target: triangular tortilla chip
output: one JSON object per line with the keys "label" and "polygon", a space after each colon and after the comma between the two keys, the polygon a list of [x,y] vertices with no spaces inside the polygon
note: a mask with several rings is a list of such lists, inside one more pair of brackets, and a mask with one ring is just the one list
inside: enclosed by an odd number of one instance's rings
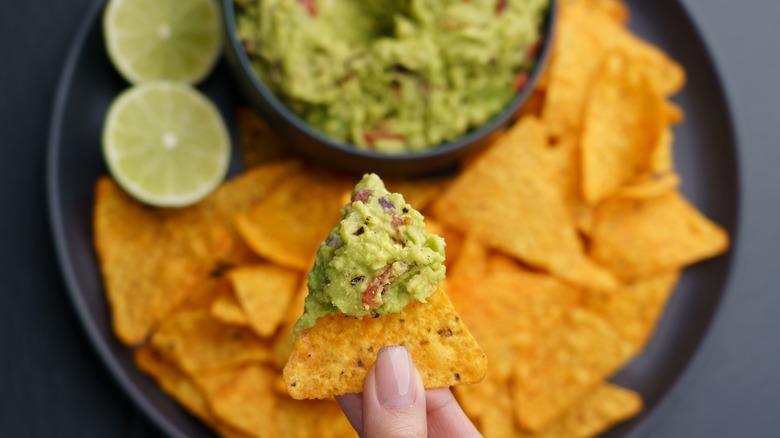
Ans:
{"label": "triangular tortilla chip", "polygon": [[530,265],[544,269],[573,284],[598,289],[612,290],[618,286],[615,278],[586,257],[571,216],[558,189],[548,183],[554,176],[546,158],[547,138],[544,126],[536,119],[528,117],[519,122],[501,139],[476,160],[431,207],[435,218],[439,221],[465,233],[470,232],[488,244]]}
{"label": "triangular tortilla chip", "polygon": [[272,369],[256,364],[250,364],[244,366],[220,369],[212,372],[199,374],[195,377],[195,381],[208,400],[212,412],[221,421],[251,436],[258,438],[276,436],[284,436],[277,433],[277,426],[273,413],[276,400],[272,385],[275,378],[275,373]]}
{"label": "triangular tortilla chip", "polygon": [[628,55],[645,73],[656,90],[666,97],[681,90],[685,82],[685,72],[681,66],[671,59],[660,49],[640,39],[626,29],[620,21],[615,19],[617,14],[605,14],[603,9],[591,7],[594,2],[584,2],[576,1],[560,10],[557,28],[554,55],[549,68],[549,82],[546,90],[543,118],[549,127],[550,134],[555,137],[567,134],[578,134],[581,124],[581,116],[589,88],[606,52],[613,49],[619,49]]}
{"label": "triangular tortilla chip", "polygon": [[588,393],[572,405],[562,416],[558,418],[540,433],[527,435],[523,434],[521,438],[525,436],[537,438],[583,437],[591,437],[596,436],[610,427],[637,414],[642,409],[642,399],[636,392],[614,385],[605,383]]}
{"label": "triangular tortilla chip", "polygon": [[577,308],[568,311],[558,327],[528,350],[516,363],[511,388],[514,405],[515,418],[522,428],[531,431],[542,431],[574,402],[594,388],[603,380],[609,377],[631,358],[635,348],[626,341],[605,321],[596,315],[583,309]]}
{"label": "triangular tortilla chip", "polygon": [[379,348],[392,345],[403,345],[409,350],[426,388],[434,388],[479,382],[484,377],[487,367],[486,357],[459,317],[443,290],[439,289],[423,303],[414,301],[407,305],[400,313],[359,320],[342,315],[328,316],[319,319],[314,327],[301,331],[297,336],[292,354],[284,370],[284,378],[291,396],[296,399],[319,399],[341,394],[361,392],[366,374],[375,361]]}
{"label": "triangular tortilla chip", "polygon": [[211,303],[210,310],[211,316],[223,323],[232,325],[245,326],[249,326],[249,320],[243,308],[234,296],[230,295],[225,295],[223,296],[219,296]]}
{"label": "triangular tortilla chip", "polygon": [[621,52],[613,51],[607,54],[590,90],[588,100],[585,106],[581,141],[582,189],[584,198],[590,205],[595,205],[616,191],[619,187],[638,178],[651,170],[651,157],[661,135],[664,125],[663,100],[633,60]]}
{"label": "triangular tortilla chip", "polygon": [[330,401],[312,400],[293,400],[285,396],[277,398],[273,413],[279,437],[292,438],[342,438],[357,437],[357,434],[336,403]]}
{"label": "triangular tortilla chip", "polygon": [[300,272],[291,270],[270,264],[246,265],[232,270],[227,274],[237,298],[245,312],[252,328],[259,337],[269,337],[274,334],[282,321],[301,280]]}
{"label": "triangular tortilla chip", "polygon": [[151,338],[150,344],[163,354],[167,359],[176,364],[184,371],[191,375],[200,371],[222,368],[250,362],[271,362],[272,358],[270,347],[255,335],[249,328],[224,324],[212,317],[208,310],[177,312],[166,319]]}
{"label": "triangular tortilla chip", "polygon": [[329,233],[334,223],[340,220],[340,207],[348,197],[354,182],[350,179],[332,172],[315,168],[307,168],[290,174],[261,202],[256,205],[249,211],[238,216],[236,224],[244,239],[258,255],[283,266],[304,271],[312,267],[309,263],[316,252],[318,245]]}
{"label": "triangular tortilla chip", "polygon": [[668,300],[672,293],[679,277],[679,271],[672,271],[653,275],[628,282],[622,289],[614,293],[590,292],[586,295],[586,307],[595,313],[600,315],[618,331],[622,336],[633,344],[636,351],[640,351],[651,336]]}
{"label": "triangular tortilla chip", "polygon": [[281,177],[300,164],[293,162],[283,162],[257,168],[224,184],[206,199],[194,206],[180,209],[160,209],[147,207],[132,199],[108,177],[102,178],[97,182],[94,215],[94,238],[109,302],[111,306],[113,327],[118,338],[128,344],[135,344],[144,340],[154,326],[184,301],[192,291],[212,275],[219,275],[226,265],[243,263],[253,257],[232,226],[234,214],[247,209],[264,196]]}
{"label": "triangular tortilla chip", "polygon": [[211,412],[207,400],[204,395],[192,379],[166,360],[151,347],[145,346],[136,350],[134,360],[138,368],[152,377],[165,392],[175,399],[190,412],[210,426],[218,431],[221,436],[228,438],[245,438],[250,436],[232,428],[218,420]]}
{"label": "triangular tortilla chip", "polygon": [[686,265],[720,254],[728,248],[728,235],[722,228],[705,217],[681,195],[675,192],[668,192],[660,196],[643,200],[615,199],[607,201],[598,208],[592,235],[591,257],[623,278],[634,278],[650,274],[682,268]]}

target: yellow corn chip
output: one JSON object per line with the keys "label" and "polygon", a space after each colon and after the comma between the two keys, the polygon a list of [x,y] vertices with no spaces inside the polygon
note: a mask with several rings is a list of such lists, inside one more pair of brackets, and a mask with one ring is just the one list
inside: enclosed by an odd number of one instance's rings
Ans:
{"label": "yellow corn chip", "polygon": [[683,122],[685,118],[685,114],[683,109],[679,105],[675,103],[670,101],[666,101],[664,106],[664,110],[666,118],[667,123],[674,125],[679,124]]}
{"label": "yellow corn chip", "polygon": [[249,107],[241,107],[236,110],[238,134],[238,140],[242,154],[244,168],[249,169],[270,162],[277,161],[289,157],[292,153],[290,148],[259,114]]}
{"label": "yellow corn chip", "polygon": [[539,118],[541,116],[545,99],[545,95],[544,90],[540,89],[537,87],[528,98],[515,115],[515,120],[519,120],[527,116],[531,116]]}
{"label": "yellow corn chip", "polygon": [[256,364],[244,365],[246,366],[226,368],[206,373],[201,373],[195,377],[196,382],[207,398],[212,412],[221,421],[251,436],[259,438],[284,435],[278,434],[274,414],[276,399],[272,387],[275,374],[272,369]]}
{"label": "yellow corn chip", "polygon": [[110,178],[102,178],[97,183],[94,216],[95,244],[112,313],[112,322],[118,338],[129,345],[141,342],[155,325],[184,301],[192,290],[227,264],[245,261],[249,253],[232,226],[232,216],[263,197],[279,178],[299,164],[288,162],[258,168],[224,184],[205,200],[194,206],[181,209],[156,209],[144,206],[130,198]]}
{"label": "yellow corn chip", "polygon": [[597,289],[612,290],[618,285],[611,274],[590,261],[584,254],[582,244],[559,190],[549,184],[552,172],[545,157],[547,139],[543,124],[533,118],[526,118],[519,122],[501,139],[474,162],[431,207],[437,220],[462,232],[470,232],[488,244],[530,265],[544,269],[574,284]]}
{"label": "yellow corn chip", "polygon": [[674,163],[673,148],[674,136],[672,131],[668,126],[663,129],[651,156],[650,166],[652,173],[661,174],[670,173],[674,171]]}
{"label": "yellow corn chip", "polygon": [[160,354],[150,347],[146,346],[136,350],[134,358],[137,367],[154,378],[160,387],[168,394],[175,399],[190,412],[213,428],[217,430],[221,436],[228,438],[244,438],[249,436],[222,423],[210,412],[207,401],[200,390],[190,378],[164,359]]}
{"label": "yellow corn chip", "polygon": [[596,436],[608,428],[635,415],[642,409],[642,399],[636,392],[610,384],[602,384],[576,402],[560,417],[540,433],[523,435],[536,438],[579,437],[591,437]]}
{"label": "yellow corn chip", "polygon": [[616,23],[624,27],[628,24],[630,12],[629,12],[628,8],[622,0],[565,0],[560,2],[562,8],[571,7],[569,6],[576,4],[580,7],[587,9],[591,12],[602,14],[612,20]]}
{"label": "yellow corn chip", "polygon": [[272,358],[269,346],[265,345],[249,328],[223,324],[212,317],[208,311],[188,311],[175,313],[165,320],[151,338],[150,344],[183,370],[190,374],[204,370],[217,369],[249,362],[270,362]]}
{"label": "yellow corn chip", "polygon": [[484,376],[487,365],[485,356],[455,311],[443,290],[439,289],[423,303],[415,301],[407,305],[400,313],[359,320],[341,315],[323,317],[311,328],[298,333],[290,359],[284,369],[284,376],[290,395],[295,399],[322,398],[349,393],[362,392],[365,375],[376,359],[377,352],[384,346],[403,345],[410,351],[426,389],[479,382]]}
{"label": "yellow corn chip", "polygon": [[189,411],[202,420],[210,424],[214,423],[214,419],[209,411],[207,402],[198,388],[190,378],[164,359],[162,355],[149,346],[144,346],[135,351],[134,360],[136,365],[143,371],[153,377],[162,389],[173,397]]}
{"label": "yellow corn chip", "polygon": [[599,68],[606,53],[611,50],[618,49],[624,53],[643,71],[654,88],[665,97],[671,95],[681,90],[685,82],[685,73],[681,66],[669,58],[663,51],[633,35],[615,17],[620,13],[606,14],[599,8],[588,7],[589,2],[574,1],[567,7],[561,8],[554,50],[555,54],[549,68],[549,82],[546,89],[543,117],[552,136],[557,137],[567,133],[577,133],[581,125],[581,116],[591,82]]}
{"label": "yellow corn chip", "polygon": [[672,293],[679,277],[679,272],[674,271],[653,275],[635,280],[629,283],[621,290],[615,293],[609,294],[598,292],[591,292],[587,294],[587,308],[603,317],[609,323],[626,339],[632,343],[637,351],[641,350],[651,336],[668,300]]}
{"label": "yellow corn chip", "polygon": [[[565,311],[580,303],[582,299],[581,292],[546,274],[530,272],[505,256],[493,255],[477,277],[457,276],[450,280],[449,285],[452,302],[490,360],[490,371],[495,379],[506,382],[516,362],[519,353],[529,348],[557,324]],[[467,256],[465,244],[464,253],[459,262],[476,259]],[[480,267],[476,265],[478,273]]]}
{"label": "yellow corn chip", "polygon": [[671,172],[670,173],[652,174],[630,184],[620,188],[614,193],[614,197],[619,198],[635,199],[639,200],[656,197],[675,190],[681,183],[681,178],[677,173]]}
{"label": "yellow corn chip", "polygon": [[211,303],[210,310],[211,316],[223,323],[241,326],[249,326],[249,321],[244,310],[234,296],[230,295],[222,295],[224,296],[219,296]]}
{"label": "yellow corn chip", "polygon": [[257,335],[264,337],[272,336],[281,323],[300,281],[300,273],[270,264],[255,264],[244,266],[231,270],[228,275],[236,296],[247,316],[251,326]]}
{"label": "yellow corn chip", "polygon": [[634,350],[609,324],[594,314],[582,309],[577,308],[567,311],[559,326],[543,339],[533,345],[518,361],[513,375],[512,392],[516,420],[522,428],[534,432],[542,431],[574,402],[613,373],[630,358]]}
{"label": "yellow corn chip", "polygon": [[422,211],[445,190],[448,185],[452,182],[452,178],[439,177],[441,178],[415,179],[386,179],[386,189],[392,193],[398,193],[402,194],[406,202],[418,211]]}
{"label": "yellow corn chip", "polygon": [[643,72],[633,65],[631,59],[618,52],[609,52],[590,92],[588,101],[586,105],[581,143],[582,187],[584,198],[589,204],[594,205],[614,193],[618,188],[650,171],[651,156],[663,129],[663,101],[644,76]]}
{"label": "yellow corn chip", "polygon": [[340,220],[340,207],[354,184],[350,179],[322,170],[308,169],[290,174],[268,196],[249,211],[237,217],[237,226],[242,235],[253,250],[266,259],[292,269],[307,270],[311,267],[309,262],[316,252],[317,246],[327,236],[333,225]]}
{"label": "yellow corn chip", "polygon": [[724,230],[701,214],[681,195],[675,192],[669,192],[660,196],[642,200],[616,199],[605,202],[597,211],[594,230],[592,237],[591,255],[596,260],[623,278],[633,278],[655,273],[677,269],[689,264],[720,254],[728,248],[728,235]]}
{"label": "yellow corn chip", "polygon": [[560,9],[554,43],[554,55],[547,70],[549,79],[546,88],[544,105],[542,109],[542,117],[551,136],[558,137],[568,134],[576,134],[579,130],[581,115],[586,98],[588,87],[600,64],[604,49],[602,39],[598,34],[598,29],[591,25],[587,14],[582,12],[582,8],[566,7]]}
{"label": "yellow corn chip", "polygon": [[279,437],[292,438],[328,438],[357,437],[357,434],[348,421],[337,404],[324,400],[293,400],[285,397],[277,399],[273,413]]}
{"label": "yellow corn chip", "polygon": [[[277,334],[273,341],[274,363],[280,370],[284,368],[289,359],[293,349],[293,329],[295,324],[300,316],[304,311],[305,298],[308,294],[308,284],[305,276],[304,276],[286,312],[281,329]],[[283,392],[287,394],[286,384]]]}

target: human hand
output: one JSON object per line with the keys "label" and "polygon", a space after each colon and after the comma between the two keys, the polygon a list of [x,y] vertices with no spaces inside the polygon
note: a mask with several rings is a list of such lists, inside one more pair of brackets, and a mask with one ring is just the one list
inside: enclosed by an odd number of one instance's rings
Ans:
{"label": "human hand", "polygon": [[425,391],[420,375],[414,367],[411,356],[406,348],[399,346],[384,347],[379,351],[376,362],[369,371],[364,382],[364,390],[362,394],[347,394],[336,398],[339,404],[352,425],[362,438],[422,437],[439,438],[451,437],[466,438],[482,437],[461,409],[449,389],[445,388]]}

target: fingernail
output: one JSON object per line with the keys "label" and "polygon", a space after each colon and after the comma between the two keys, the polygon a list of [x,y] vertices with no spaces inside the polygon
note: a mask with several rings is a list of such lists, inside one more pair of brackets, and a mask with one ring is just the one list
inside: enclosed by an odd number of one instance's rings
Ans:
{"label": "fingernail", "polygon": [[382,407],[390,409],[402,409],[412,405],[415,397],[414,384],[414,371],[411,357],[407,349],[401,346],[390,346],[381,348],[378,354],[375,366],[376,386],[377,396]]}

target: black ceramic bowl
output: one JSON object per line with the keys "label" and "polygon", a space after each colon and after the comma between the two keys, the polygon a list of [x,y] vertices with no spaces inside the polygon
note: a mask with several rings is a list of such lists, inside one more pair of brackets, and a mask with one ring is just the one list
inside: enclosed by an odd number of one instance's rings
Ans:
{"label": "black ceramic bowl", "polygon": [[530,74],[527,84],[502,111],[480,127],[468,132],[458,139],[438,146],[427,151],[393,154],[355,148],[348,144],[335,140],[316,130],[291,110],[265,85],[255,73],[248,55],[238,37],[236,22],[234,0],[222,0],[226,47],[226,58],[238,86],[245,98],[270,122],[271,126],[282,134],[302,154],[318,162],[355,172],[377,172],[383,175],[418,175],[444,170],[453,166],[460,157],[486,142],[494,131],[510,123],[512,117],[528,98],[546,65],[550,54],[556,19],[556,0],[551,0],[543,25],[542,34],[542,43],[535,68]]}

